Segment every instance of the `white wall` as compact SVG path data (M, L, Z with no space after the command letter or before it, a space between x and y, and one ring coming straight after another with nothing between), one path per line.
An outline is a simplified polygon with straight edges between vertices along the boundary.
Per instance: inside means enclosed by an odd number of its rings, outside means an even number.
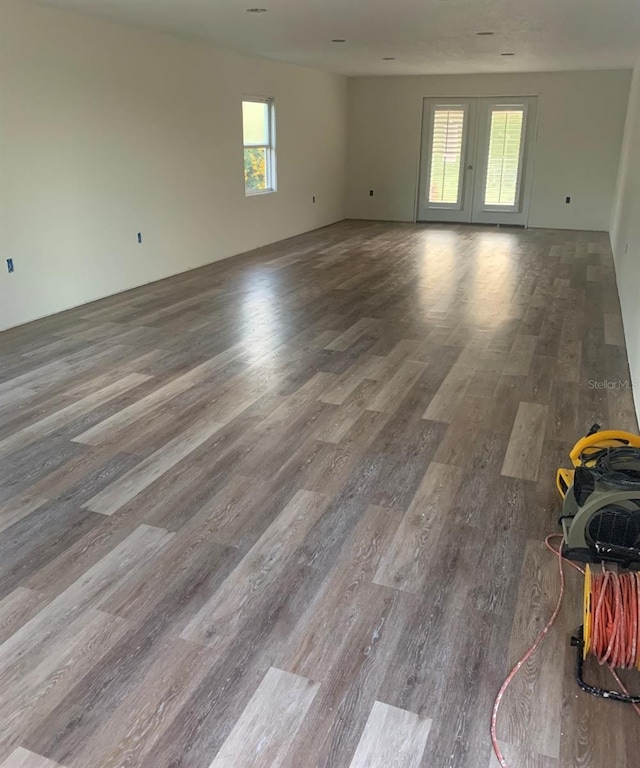
M346 154L347 85L345 78L258 58L253 58L36 5L30 0L0 0L0 329L18 324L343 219ZM244 198L241 102L242 94L274 96L277 102L278 188L277 194ZM13 257L16 271L8 276L4 259ZM137 245L136 233L143 232L143 245Z
M619 294L622 310L631 376L636 385L633 390L639 421L640 417L640 60L634 73L623 144L617 190L611 225L611 236Z
M349 81L349 147L347 212L349 217L410 221L414 220L421 133L422 98L432 96L539 96L539 119L529 225L535 227L599 230L608 230L614 193L631 74L626 71L588 71L590 72L404 77L359 78ZM565 196L571 196L572 204L565 204ZM369 189L374 189L374 197L369 197Z

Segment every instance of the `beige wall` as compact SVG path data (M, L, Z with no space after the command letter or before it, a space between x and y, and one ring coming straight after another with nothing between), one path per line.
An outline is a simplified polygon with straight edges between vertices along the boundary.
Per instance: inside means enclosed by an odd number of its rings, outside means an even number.
M631 73L624 71L592 71L594 72L363 78L351 79L349 85L349 147L347 212L350 217L412 221L415 215L423 97L435 96L476 96L539 95L539 119L529 225L533 227L608 230L613 198ZM565 203L566 195L573 197L570 206ZM374 197L369 197L369 189L374 189Z
M347 91L345 78L190 43L36 5L29 0L0 0L0 328L8 327L333 222L344 217ZM277 103L278 193L244 198L241 101L243 94L274 96ZM8 276L4 259L13 257L16 272ZM139 230L143 235L143 245L136 244Z
M616 198L612 217L611 234L618 286L623 316L628 355L632 378L635 384L634 395L638 417L640 421L640 60L634 73L624 138Z

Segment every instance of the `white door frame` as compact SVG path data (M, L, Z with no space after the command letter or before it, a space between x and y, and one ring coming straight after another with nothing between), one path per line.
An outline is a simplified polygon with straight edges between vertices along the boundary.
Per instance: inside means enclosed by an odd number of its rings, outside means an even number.
M417 206L417 221L432 221L458 223L467 223L471 221L473 194L473 184L466 182L473 171L468 159L474 156L476 139L475 135L477 99L465 97L461 98L449 97L440 99L428 97L423 99L423 122L422 143L420 157L419 184ZM433 118L436 107L461 107L465 112L465 123L462 142L459 201L455 204L429 204L425 197L431 175L431 165L434 122Z
M418 167L415 222L476 223L527 226L533 178L535 147L537 138L538 96L501 96L475 97L424 97L423 102L420 158ZM488 147L489 118L491 114L491 105L516 105L525 105L525 121L520 180L517 205L506 209L482 205L482 196L486 180L488 154L482 158L480 151L483 142ZM463 106L467 111L466 126L461 164L461 195L458 205L428 205L424 197L427 193L431 167L431 150L433 138L433 112L437 106Z
M528 226L529 209L533 174L533 162L537 124L537 97L484 97L479 100L477 135L476 174L471 219L474 223ZM519 175L515 205L511 206L488 206L483 204L488 162L488 151L490 123L492 107L507 107L522 106L524 111L523 132L520 150Z

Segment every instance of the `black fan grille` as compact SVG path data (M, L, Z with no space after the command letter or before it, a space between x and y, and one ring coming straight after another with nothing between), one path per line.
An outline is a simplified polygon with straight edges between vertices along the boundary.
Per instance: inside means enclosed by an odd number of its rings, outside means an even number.
M592 546L597 542L628 548L637 546L640 535L640 515L616 505L610 505L601 508L590 520L585 535Z

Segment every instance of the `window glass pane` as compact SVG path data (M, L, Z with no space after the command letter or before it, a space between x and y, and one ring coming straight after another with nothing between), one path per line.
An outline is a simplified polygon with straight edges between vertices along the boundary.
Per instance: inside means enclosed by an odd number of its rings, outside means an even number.
M269 133L269 107L268 103L243 101L243 123L244 145L265 145L270 144Z
M465 113L463 109L450 109L443 108L435 110L434 115L429 196L429 202L437 204L459 204L462 156Z
M254 192L268 189L267 156L268 149L261 147L244 148L244 162L245 188L246 192Z
M485 205L492 206L514 206L516 202L520 170L520 157L524 118L524 111L520 109L506 110L492 110L491 117L490 132L486 187L485 192Z

